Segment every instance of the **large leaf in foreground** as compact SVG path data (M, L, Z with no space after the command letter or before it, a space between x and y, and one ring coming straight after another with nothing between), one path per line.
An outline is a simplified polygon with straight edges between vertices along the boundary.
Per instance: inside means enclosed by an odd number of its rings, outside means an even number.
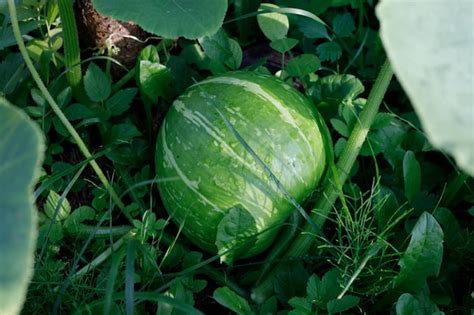
M437 276L439 272L443 255L443 232L440 226L434 217L425 211L418 220L411 233L411 239L407 249L400 259L399 264L401 269L399 274L394 280L395 287L399 290L416 294L425 284L427 277L432 276Z
M38 170L43 154L43 140L39 130L24 113L8 104L4 99L0 98L0 152L0 272L0 314L17 314L21 309L29 280L32 274L33 258L36 240L36 212L33 200L32 190L38 176Z
M472 1L459 0L441 1L383 0L376 10L381 24L381 37L395 74L410 98L431 143L436 147L453 155L460 167L474 177L474 109L474 70L474 38L472 30L474 29L474 13Z
M94 7L101 13L119 20L127 21L131 21L137 24L147 31L154 34L168 38L173 38L182 36L191 39L214 34L219 28L222 25L227 7L227 0L202 0L198 1L192 0L143 0L138 2L126 0L93 0Z

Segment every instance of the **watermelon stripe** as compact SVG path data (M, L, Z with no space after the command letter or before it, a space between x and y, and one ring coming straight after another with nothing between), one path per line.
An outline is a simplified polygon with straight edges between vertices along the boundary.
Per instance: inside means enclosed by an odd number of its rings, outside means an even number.
M173 105L176 110L183 115L185 119L191 122L198 127L202 127L206 133L216 140L219 145L221 145L225 153L234 158L241 164L245 166L249 170L254 170L259 168L255 161L251 158L251 163L245 160L229 146L225 140L225 135L208 120L202 113L188 109L185 103L179 100L176 100ZM289 169L293 176L294 176L305 185L307 185L306 180L294 168L289 168ZM271 140L271 133L267 129L263 129L268 136ZM192 91L185 96L190 98L194 92L194 91ZM261 134L261 131L258 127L256 130L257 135ZM238 114L237 116L242 116L242 114Z
M162 137L163 147L165 154L165 161L171 164L174 169L177 173L180 178L185 184L188 188L192 190L196 195L198 195L201 200L212 206L214 210L219 212L223 212L223 210L213 203L198 191L198 181L193 181L186 177L186 176L178 166L173 154L171 150L169 149L166 138L166 125L162 130Z
M265 100L270 102L279 111L281 115L280 117L291 126L297 130L301 138L306 144L311 151L313 148L310 143L306 136L299 127L294 118L291 114L289 110L277 99L267 92L258 84L231 77L227 77L217 77L200 82L195 84L195 86L211 83L233 85L243 87L247 91Z
M221 145L225 152L237 160L248 168L253 170L256 166L254 161L252 164L254 165L250 165L229 146L223 139L224 135L218 129L214 128L213 124L210 122L202 115L200 113L194 112L186 108L186 105L182 102L177 99L174 103L175 109L184 116L186 120L190 121L198 127L202 127L206 133L216 140L219 145Z

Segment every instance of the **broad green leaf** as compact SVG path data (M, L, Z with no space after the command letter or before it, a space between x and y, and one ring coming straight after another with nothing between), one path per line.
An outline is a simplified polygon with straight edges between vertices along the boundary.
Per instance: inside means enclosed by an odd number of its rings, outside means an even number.
M227 287L222 287L216 289L213 294L213 297L218 303L240 315L248 315L253 313L247 301L243 298Z
M404 183L405 195L409 201L412 201L415 195L420 191L421 183L421 172L419 163L416 159L415 154L411 151L406 151L403 161L403 171Z
M103 14L124 21L131 21L137 24L147 31L166 38L184 37L190 39L195 39L204 36L214 34L222 25L227 7L227 0L202 0L198 1L186 0L141 0L138 5L135 1L123 0L93 0L93 4L98 11Z
M302 54L290 60L286 69L289 75L292 76L302 77L306 75L314 72L319 69L320 63L319 59L316 55L312 54Z
M64 222L64 226L68 231L69 233L73 234L77 233L80 229L81 225L82 222L86 220L93 220L95 216L95 211L93 208L86 206L81 206L73 211L67 218Z
M109 96L111 92L111 82L109 78L98 66L91 62L88 68L84 77L84 84L85 90L88 96L92 101L97 102L105 101Z
M141 136L141 132L137 128L136 126L131 123L125 123L121 124L117 124L110 128L104 136L104 142L107 144L121 144L130 143L133 138Z
M3 75L0 75L0 91L5 94L9 94L13 92L19 83L24 73L24 62L20 54L9 53L0 63L0 73Z
M334 118L330 120L331 124L336 131L341 135L344 137L348 138L350 132L347 125L341 120L336 118Z
M408 293L405 293L400 296L397 302L395 307L396 311L396 315L440 315L445 313L439 311L439 310L435 303L431 300L429 296L429 292L427 288L415 296Z
M88 106L81 104L77 103L69 106L64 110L64 113L69 120L71 121L84 119L94 117L94 113Z
M354 21L351 14L349 13L343 13L345 14L340 14L338 15L334 18L332 23L334 32L335 32L338 37L346 37L351 36L353 31L355 30L355 26Z
M18 314L21 309L32 273L34 253L37 235L36 227L37 223L37 216L33 198L33 187L37 180L44 150L44 140L39 129L24 113L10 105L4 99L0 97L0 132L2 136L0 142L0 211L1 215L0 230L0 314Z
M367 139L361 149L360 155L365 156L371 156L373 154L383 153L384 157L391 165L393 169L402 168L402 164L406 151L401 146L403 142L407 137L407 130L409 129L407 125L397 120L393 120L389 125L381 129L370 130ZM368 141L370 141L370 146L368 145Z
M0 50L2 50L11 46L15 46L16 44L16 40L14 36L12 27L8 24L5 28L1 30L0 35ZM21 34L25 35L26 34L38 28L41 24L37 21L29 21L23 22L19 21L20 30Z
M360 298L355 296L348 295L344 295L341 299L334 299L328 302L327 305L327 309L330 314L334 313L338 313L346 311L358 305Z
M213 35L204 37L199 39L199 42L203 48L207 56L213 60L220 62L228 66L230 69L235 70L239 68L242 61L242 51L238 43L234 40L228 37L223 29L219 29L220 30Z
M334 62L338 60L342 55L342 50L340 46L340 45L333 41L329 42L326 42L321 44L317 46L317 52L322 62L323 61L329 61Z
M275 12L265 13L257 15L257 20L260 28L266 37L272 41L280 39L285 38L288 32L289 28L289 20L287 16L283 14ZM269 3L262 3L259 8L259 10L268 10L274 8L279 8L277 5Z
M399 274L394 280L394 285L398 291L416 293L425 285L427 277L433 276L437 276L439 272L443 255L443 232L436 220L431 214L424 212L420 217L413 229L411 233L411 238L407 249L403 254L399 262L400 270Z
M304 296L306 289L305 287L309 279L309 275L305 269L301 261L290 261L283 264L279 267L278 272L273 279L273 284L275 292L280 300L286 301L290 299L295 296Z
M255 238L252 236L257 234L256 222L250 213L245 209L240 206L237 206L230 209L229 211L218 224L216 239L215 243L218 249L218 254L221 255L221 262L225 262L226 264L231 265L235 257L249 247L255 242Z
M296 46L299 42L297 39L289 38L283 38L271 42L270 45L271 48L281 53L284 53L289 51Z
M474 177L474 105L474 57L474 37L472 31L474 27L473 1L458 0L446 1L383 0L376 9L381 25L381 38L396 76L407 93L421 121L424 130L433 146L452 154L460 168Z
M336 298L338 294L342 291L342 289L339 284L339 279L340 273L335 267L329 271L325 273L321 280L320 287L319 299L324 302L328 302L331 300Z
M396 314L399 315L424 315L425 313L417 299L412 295L408 293L403 293L399 298L396 304Z
M314 302L318 299L320 289L321 281L317 275L313 274L308 280L306 288L306 293L309 299Z
M364 92L364 87L359 79L352 75L330 75L322 78L315 82L309 89L309 93L313 100L317 105L318 108L325 117L330 118L336 114L340 104L344 102L351 102L356 99L357 96Z
M299 297L293 297L287 302L295 309L288 313L290 315L308 315L312 313L312 303L307 298Z
M55 192L56 191L51 190L48 195L46 202L44 206L44 211L47 216L51 219L57 221L62 221L66 219L69 215L71 211L71 207L68 201L65 197L61 198L61 196Z
M442 225L444 234L444 238L446 243L448 247L453 248L459 248L466 245L464 237L460 226L455 216L449 209L440 207L435 210L433 214L437 221Z
M138 68L137 83L143 100L149 104L155 104L158 100L159 97L166 96L172 78L170 70L164 65L160 64L157 49L153 46L148 46L139 53L137 64L138 62Z
M272 315L277 313L277 300L275 296L273 296L265 301L261 306L259 314L262 315Z
M306 17L303 17L299 16L296 21L298 27L305 37L311 39L317 39L321 38L330 39L330 37L327 31L326 25L325 25L314 20Z
M128 88L119 91L109 98L106 102L106 106L108 111L110 112L111 116L116 116L120 115L126 111L127 111L132 101L137 93L137 88Z

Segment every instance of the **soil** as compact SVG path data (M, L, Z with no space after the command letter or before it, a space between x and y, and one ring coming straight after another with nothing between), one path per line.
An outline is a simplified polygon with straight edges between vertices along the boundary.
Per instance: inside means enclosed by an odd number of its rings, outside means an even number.
M102 50L106 48L108 39L116 48L112 57L129 69L134 66L136 58L139 52L147 45L152 43L145 43L152 35L146 32L137 25L132 23L119 21L100 14L94 8L91 0L77 0L75 4L76 19L80 36L81 50L90 49L97 49ZM124 70L118 66L114 65L112 69L113 74L118 75Z

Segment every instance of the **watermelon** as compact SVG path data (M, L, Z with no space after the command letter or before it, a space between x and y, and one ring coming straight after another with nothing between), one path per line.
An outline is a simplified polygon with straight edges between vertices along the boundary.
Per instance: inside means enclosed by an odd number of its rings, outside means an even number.
M215 254L227 238L219 237L219 233L233 233L244 225L253 234L251 246L239 246L239 252L234 255L236 259L254 256L269 247L284 222L295 208L272 177L271 172L297 202L303 202L316 188L325 168L326 156L323 133L327 130L314 105L294 88L270 75L251 72L237 71L209 78L190 87L173 103L164 120L157 139L156 156L156 166L158 177L165 180L160 183L159 190L163 203L169 214L189 240L204 250ZM259 159L272 171L266 171Z

